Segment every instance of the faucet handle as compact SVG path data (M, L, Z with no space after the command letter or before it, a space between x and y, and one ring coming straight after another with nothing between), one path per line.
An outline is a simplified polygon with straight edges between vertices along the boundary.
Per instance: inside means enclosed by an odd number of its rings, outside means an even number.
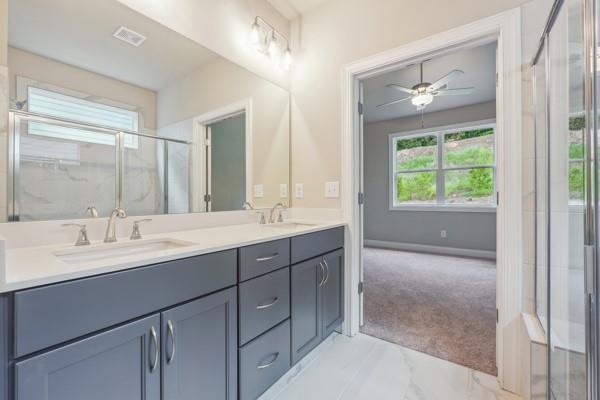
M89 245L90 243L87 233L87 229L85 224L67 223L60 225L63 227L78 227L79 229L78 237L75 246L78 246Z
M96 207L92 205L92 206L87 207L86 211L86 215L88 215L92 218L97 218L98 216L98 211Z
M132 232L130 236L130 240L138 240L142 238L139 227L139 224L143 223L150 222L153 220L151 219L140 219L142 220L137 220L133 222L133 227Z
M278 219L277 220L278 223L282 223L284 222L283 218L283 214L286 209L287 211L287 207L284 206L280 211L278 215Z
M264 211L256 211L256 214L260 215L260 219L259 224L263 225L266 224L266 220L265 213Z

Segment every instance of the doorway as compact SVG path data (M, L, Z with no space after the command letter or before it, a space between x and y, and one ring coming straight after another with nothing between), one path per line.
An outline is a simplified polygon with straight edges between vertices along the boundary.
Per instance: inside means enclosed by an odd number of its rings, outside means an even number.
M194 136L194 145L191 171L192 175L193 212L226 211L243 210L245 202L250 202L252 198L253 176L253 114L252 99L249 98L211 111L193 118Z
M362 159L361 151L362 129L360 110L362 101L360 82L366 79L431 56L444 54L461 48L498 41L496 143L496 193L498 205L496 211L497 231L496 246L497 261L496 302L498 308L496 328L496 359L498 370L498 377L503 388L515 392L520 391L521 356L519 345L521 307L523 258L522 249L522 203L521 108L521 52L520 13L518 8L456 28L347 64L343 69L342 158L342 204L344 214L348 222L346 246L346 258L349 268L346 280L347 293L345 333L353 335L358 333L363 309L362 257L363 214Z
M205 133L205 147L206 173L205 182L206 186L204 200L207 211L224 211L241 210L246 199L246 162L245 135L246 131L245 124L245 113L240 113L212 123L206 126Z
M362 150L364 191L363 220L363 323L360 332L496 376L496 268L495 261L496 239L496 40L421 59L362 81L363 93L363 121Z

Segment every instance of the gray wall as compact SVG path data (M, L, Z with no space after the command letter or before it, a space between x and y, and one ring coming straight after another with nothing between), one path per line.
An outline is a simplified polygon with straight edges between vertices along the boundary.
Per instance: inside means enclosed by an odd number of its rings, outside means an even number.
M496 212L420 211L389 211L389 158L388 137L389 133L408 132L421 129L420 117L408 117L401 119L374 123L365 125L364 140L365 219L365 239L383 241L478 250L495 251L496 243ZM495 101L432 113L425 115L425 124L427 128L495 118ZM441 238L440 230L447 230L447 238Z

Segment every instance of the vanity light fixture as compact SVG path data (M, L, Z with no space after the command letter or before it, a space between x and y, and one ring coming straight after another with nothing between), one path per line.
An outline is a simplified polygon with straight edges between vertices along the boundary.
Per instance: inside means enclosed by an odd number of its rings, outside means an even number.
M287 70L291 67L292 61L292 53L288 39L278 31L270 24L260 17L256 16L251 26L249 37L249 45L260 53L268 57L277 65Z
M257 49L259 49L261 44L260 26L256 20L255 21L252 25L251 31L250 34L250 39L249 41L251 46Z

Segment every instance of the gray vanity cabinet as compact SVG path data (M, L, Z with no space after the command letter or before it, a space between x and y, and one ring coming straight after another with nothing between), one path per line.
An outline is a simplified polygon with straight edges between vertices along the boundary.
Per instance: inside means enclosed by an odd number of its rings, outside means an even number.
M17 363L15 368L16 390L15 399L22 400L161 400L160 343L160 315L154 315L56 349Z
M343 248L292 266L291 281L291 318L292 364L294 364L307 354L339 327L343 320L344 315L343 308Z
M343 321L344 315L343 292L343 283L344 279L343 268L343 250L341 249L323 256L324 264L326 271L325 279L322 285L322 297L323 327L322 338L324 339L337 329Z
M291 356L293 365L307 354L321 342L322 328L322 292L320 284L324 276L324 271L321 267L321 257L314 258L291 267Z
M200 398L219 400L234 400L237 394L237 295L234 287L163 312L161 316L162 322L161 337L162 341L163 400L193 400Z

